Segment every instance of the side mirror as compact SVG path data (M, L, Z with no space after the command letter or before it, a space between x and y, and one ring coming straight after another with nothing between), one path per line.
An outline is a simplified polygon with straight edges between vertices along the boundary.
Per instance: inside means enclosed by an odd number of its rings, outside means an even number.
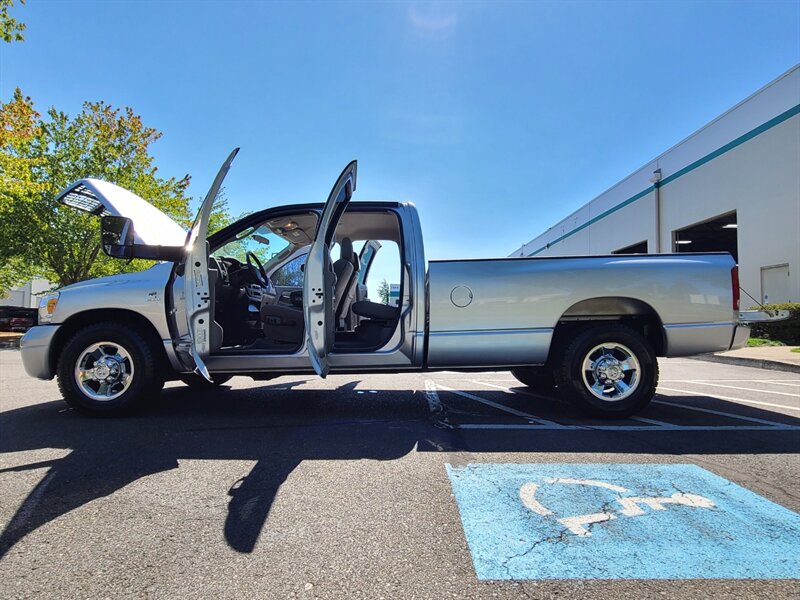
M103 216L101 219L101 239L103 250L106 254L112 257L125 259L134 257L134 229L132 219L120 216Z
M184 255L184 248L180 246L157 246L135 243L133 220L127 217L110 215L101 217L101 242L104 252L109 256L122 259L131 259L136 258L153 260L180 261Z

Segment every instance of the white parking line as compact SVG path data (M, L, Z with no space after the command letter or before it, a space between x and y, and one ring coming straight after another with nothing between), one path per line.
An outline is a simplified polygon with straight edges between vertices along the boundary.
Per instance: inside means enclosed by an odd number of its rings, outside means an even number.
M662 427L674 427L677 425L663 421L641 417L633 416L629 419L634 420L641 422L648 423L652 425L656 425Z
M714 382L718 381L751 383L755 382L770 383L778 383L800 387L800 379L763 380L765 379L755 380L751 378L746 379L736 378L716 378L714 379L694 379L690 380L682 379L660 379L660 382L678 383L695 382Z
M693 391L664 387L659 385L657 389L667 391L683 393L693 396L699 396L697 395L741 403L780 408L790 410L800 411L800 407L794 407L786 405L737 398L704 392Z
M731 413L689 405L681 403L672 402L661 400L653 400L653 403L676 407L693 411L716 415L751 422L767 425L780 426L785 426L785 424L773 421Z
M663 400L654 400L653 404L659 404L755 423L751 425L680 425L658 420L635 416L630 418L645 425L602 425L578 424L566 425L543 419L467 392L456 390L432 381L428 380L425 388L434 390L438 388L529 420L529 423L474 423L454 424L452 428L466 430L585 430L611 431L782 431L800 431L800 426L788 424ZM523 390L514 390L483 381L473 380L474 383L506 391L508 393L518 393L536 397L543 397ZM745 400L710 394L702 394L709 397L740 402L752 402ZM699 392L660 387L658 389L694 395ZM782 408L792 408L781 405L770 405Z
M495 402L480 397L469 393L447 387L435 382L435 386L439 389L447 391L475 401L483 404L514 415L537 422L541 425L546 425L552 428L560 428L564 426L557 423L543 419L531 414L511 408Z
M512 389L490 383L477 380L473 380L472 382L478 384L500 389L510 393L514 393L541 398L541 395L522 390ZM630 419L657 426L664 427L674 427L673 424L662 421L655 420L642 417L637 417L635 416Z
M541 398L546 397L523 389L518 390L495 384L487 382L476 380L471 380L471 382L477 384L495 388L500 389L508 393L511 393L529 396L537 398Z
M757 383L764 383L776 385L782 385L800 388L800 383L792 383L791 380L786 381L770 380L751 380Z
M523 389L514 389L487 382L475 380L472 380L473 383L499 389L507 393L523 395L539 399L548 399L546 396ZM535 418L543 423L557 425L559 424L539 417Z
M743 403L788 409L789 410L800 410L800 409L785 405L761 402L728 397L704 393L702 395L725 400L734 400ZM473 383L500 389L510 393L516 393L538 398L543 398L544 396L523 390L512 389L490 383L477 380L472 380ZM654 420L650 420L640 417L632 417L632 419L650 423L654 425L665 426L673 426L669 423ZM701 393L684 390L680 390L659 386L659 389L670 391L675 391L693 395ZM735 388L739 390L744 388Z
M430 414L440 414L443 410L443 406L436 390L436 384L430 380L425 380L425 390L424 394L429 407Z
M508 429L541 430L556 430L589 429L585 427L567 426L559 425L553 426L540 424L524 423L509 423L505 424L489 423L468 423L464 424L455 424L453 429L478 429L497 430Z
M629 425L562 425L554 426L518 423L496 424L469 423L453 425L454 429L474 430L573 430L590 431L594 430L605 431L649 431L656 432L697 431L800 431L800 426L784 425L773 426L769 425L704 425L698 426L676 425L663 426Z
M800 400L800 392L796 393L781 392L777 391L750 388L713 383L708 381L694 380L687 380L686 383L731 389L734 389L744 391L773 394L791 397Z

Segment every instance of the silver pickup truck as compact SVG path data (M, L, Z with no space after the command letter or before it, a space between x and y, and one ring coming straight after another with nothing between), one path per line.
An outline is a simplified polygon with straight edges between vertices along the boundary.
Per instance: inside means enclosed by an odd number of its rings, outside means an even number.
M191 386L218 386L237 374L266 380L280 375L445 370L510 370L520 382L544 394L556 394L594 415L619 418L640 411L653 397L658 381L658 356L683 356L743 347L749 328L740 324L738 273L729 254L688 254L426 261L421 228L415 205L404 202L349 202L356 187L356 161L345 167L325 203L284 206L257 211L208 236L211 208L237 151L233 152L220 170L189 233L146 201L111 183L93 179L78 180L59 195L60 202L100 217L103 251L120 259L145 258L160 261L145 271L106 277L69 285L41 299L38 324L21 339L22 360L29 375L46 380L56 376L65 401L80 412L101 415L124 414L158 394L166 380L181 379ZM387 245L393 248L399 290L389 304L370 300L368 280L375 258Z

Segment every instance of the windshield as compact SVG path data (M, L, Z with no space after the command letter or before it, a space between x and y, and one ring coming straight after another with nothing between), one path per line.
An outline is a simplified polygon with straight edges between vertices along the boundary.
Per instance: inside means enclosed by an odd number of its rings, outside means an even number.
M215 250L212 255L217 258L228 257L242 262L246 262L246 253L252 252L268 271L271 264L280 261L282 257L292 252L292 244L287 240L277 233L269 229L266 224L255 227L249 227L241 232L233 239Z
M247 252L253 252L264 266L267 272L271 272L300 249L310 244L317 224L317 215L313 212L305 212L275 217L241 230L231 239L214 250L212 254L217 259L225 257L245 262Z

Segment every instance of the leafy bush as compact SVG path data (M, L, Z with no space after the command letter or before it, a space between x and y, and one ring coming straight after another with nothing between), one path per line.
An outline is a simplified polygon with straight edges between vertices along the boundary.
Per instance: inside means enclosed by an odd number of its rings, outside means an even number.
M771 310L789 310L792 316L787 320L769 323L756 323L751 326L751 337L758 338L763 338L782 342L791 345L796 345L800 344L800 303L785 303L781 304L768 304L764 306ZM760 310L760 307L753 307L753 310Z
M776 340L772 340L764 338L760 338L750 337L747 342L747 347L777 346L785 346L784 343Z

